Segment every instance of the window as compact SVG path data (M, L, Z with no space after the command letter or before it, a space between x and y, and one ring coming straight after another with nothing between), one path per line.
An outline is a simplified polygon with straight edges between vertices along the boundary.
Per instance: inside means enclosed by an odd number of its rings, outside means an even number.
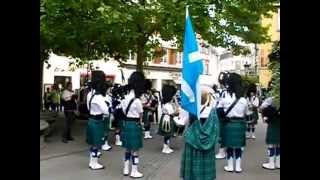
M164 51L166 52L164 54L161 58L161 62L163 63L167 63L168 61L168 49L165 48Z
M209 61L207 60L202 61L204 62L204 70L203 74L208 75L209 75Z
M176 57L177 59L176 54L177 54L175 49L168 49L168 60L170 65L176 65L177 61L177 60Z
M182 53L181 52L177 52L177 63L180 64L181 64L182 60Z
M261 57L261 67L266 67L267 65L264 57Z

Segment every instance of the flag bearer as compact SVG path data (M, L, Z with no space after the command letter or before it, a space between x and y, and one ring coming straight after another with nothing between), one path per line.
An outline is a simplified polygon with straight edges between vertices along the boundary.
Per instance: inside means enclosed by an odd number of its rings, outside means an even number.
M215 155L215 146L218 140L219 136L219 122L215 108L210 107L210 97L208 92L202 91L201 101L200 120L196 119L196 117L191 115L191 118L189 124L185 133L185 148L182 157L180 175L184 180L212 180L216 179L216 174Z

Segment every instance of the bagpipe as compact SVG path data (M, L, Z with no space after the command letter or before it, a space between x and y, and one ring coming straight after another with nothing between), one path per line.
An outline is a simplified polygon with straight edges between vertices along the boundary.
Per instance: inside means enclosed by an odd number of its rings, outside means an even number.
M266 107L261 110L262 117L264 118L267 123L271 123L276 120L279 120L280 118L280 108L278 109L274 106L272 105L270 105Z

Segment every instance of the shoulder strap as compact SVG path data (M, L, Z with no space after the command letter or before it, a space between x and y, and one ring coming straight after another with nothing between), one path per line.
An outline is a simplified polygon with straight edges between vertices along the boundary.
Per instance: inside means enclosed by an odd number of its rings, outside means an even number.
M132 99L131 100L128 105L126 109L126 114L124 115L127 115L129 111L130 107L134 101L136 99L134 98Z
M200 114L204 111L207 106L206 105L201 109Z
M238 97L231 105L227 110L225 113L225 116L229 115L228 114L233 108L239 100Z
M93 99L93 98L96 94L95 92L91 97L89 101L89 114L91 110L91 103Z

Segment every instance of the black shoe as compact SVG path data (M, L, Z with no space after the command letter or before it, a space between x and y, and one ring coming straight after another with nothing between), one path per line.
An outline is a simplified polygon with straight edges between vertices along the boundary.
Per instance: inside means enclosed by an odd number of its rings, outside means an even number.
M74 141L74 138L72 137L67 138L68 141Z
M68 143L68 140L66 139L62 139L63 144L64 143Z

